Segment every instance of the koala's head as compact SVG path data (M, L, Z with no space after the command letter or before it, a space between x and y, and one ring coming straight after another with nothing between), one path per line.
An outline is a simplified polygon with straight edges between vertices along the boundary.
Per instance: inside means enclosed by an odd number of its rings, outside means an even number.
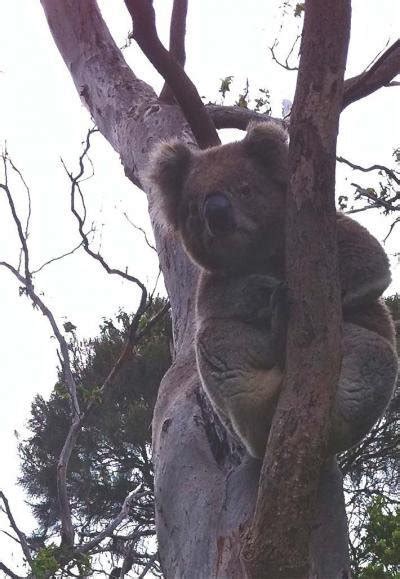
M159 147L153 157L151 178L157 189L155 198L162 221L173 227L180 235L187 253L197 264L210 271L238 271L251 270L275 255L282 242L286 184L287 180L287 136L284 130L271 122L252 125L243 140L201 151L193 149L179 142L165 143Z

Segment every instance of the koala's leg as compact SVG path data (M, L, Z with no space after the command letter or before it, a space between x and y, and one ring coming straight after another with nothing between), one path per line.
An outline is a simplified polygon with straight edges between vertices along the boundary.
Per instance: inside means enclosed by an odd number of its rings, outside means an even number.
M341 372L332 419L332 430L329 447L332 452L336 453L347 449L357 443L364 437L383 414L391 398L396 381L398 366L396 353L390 342L377 333L350 323L345 323L343 338L343 356Z
M259 458L263 457L271 423L283 379L283 373L275 364L275 350L271 342L271 332L269 328L264 329L256 328L250 324L235 320L214 318L203 321L197 333L196 350L198 368L203 385L216 411L227 428L234 431L252 456Z

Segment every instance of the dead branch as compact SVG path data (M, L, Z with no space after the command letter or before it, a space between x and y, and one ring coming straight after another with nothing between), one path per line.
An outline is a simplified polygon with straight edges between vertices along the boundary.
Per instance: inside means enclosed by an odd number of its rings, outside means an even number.
M5 512L9 521L11 527L17 535L19 544L28 563L31 564L32 562L32 558L30 550L25 535L18 527L13 516L8 500L5 495L3 491L0 491L0 497L3 503Z
M90 139L92 134L97 133L97 129L93 128L88 130L83 150L79 158L79 171L74 177L73 173L69 172L63 160L61 159L62 164L70 180L71 184L70 197L71 201L70 205L71 211L75 217L78 223L78 230L82 240L82 245L85 251L94 259L99 262L108 274L112 275L116 275L124 279L137 285L141 291L142 295L142 301L147 302L147 291L143 283L137 278L117 268L110 267L99 252L94 252L90 247L87 235L84 230L86 215L86 208L83 194L80 186L85 170L85 160L91 145ZM76 192L78 192L84 211L83 216L80 215L76 207Z
M291 139L289 151L290 182L286 212L286 277L289 289L290 311L287 336L286 378L274 417L261 472L254 519L243 549L243 559L248 577L304 578L309 576L310 538L319 483L325 460L329 420L340 369L340 326L341 312L339 283L337 278L336 221L334 198L335 190L336 139L343 94L343 81L350 30L351 0L313 0L307 4L300 52L301 56L295 97L291 117ZM312 245L309 236L310 229L314 232ZM320 271L320 263L324 263L324 276ZM324 195L320 192L324 182Z
M139 576L138 579L143 579L150 570L153 564L157 557L158 553L156 551L150 558L148 562Z
M354 102L363 98L385 86L389 86L393 81L394 77L400 73L400 39L398 39L371 65L369 69L354 77L347 79L344 84L344 92L342 106L342 110Z
M0 570L2 570L6 575L7 576L12 578L10 579L28 579L24 577L16 574L3 563L0 560Z
M278 39L276 37L272 45L269 49L271 53L272 58L278 65L286 70L291 71L298 71L298 66L292 66L289 64L289 60L293 52L296 45L301 37L299 33L295 39L286 57L284 62L283 62L277 58L275 49L276 49L279 43Z
M380 197L370 188L365 188L356 183L351 183L351 186L356 189L356 195L355 193L357 199L361 198L365 198L372 202L371 206L384 208L387 212L391 212L397 210L393 205L391 200L386 200Z
M67 342L59 329L54 317L51 311L47 307L35 291L30 279L25 278L10 264L6 262L0 262L0 266L4 267L11 271L21 284L26 294L31 300L34 306L39 308L42 313L48 320L50 324L61 349L62 368L64 377L66 381L71 402L72 410L72 421L71 426L60 455L57 467L57 484L60 507L60 517L62 525L62 533L63 543L72 546L74 534L67 490L66 474L70 457L77 438L78 432L81 422L81 416L79 404L77 397L77 390L71 367Z
M145 230L141 227L132 222L126 212L123 212L123 214L128 223L136 230L142 233L144 239L147 246L151 249L157 253L157 250L154 245L150 242L148 238Z
M186 58L185 47L186 25L186 21L188 5L188 0L174 0L171 17L170 29L169 52L184 69ZM173 104L175 101L174 95L169 86L165 83L159 97L160 100L166 103Z
M129 510L134 499L136 499L147 493L138 493L141 487L140 483L135 489L128 494L124 501L120 511L116 517L96 536L92 539L77 549L78 552L83 554L88 553L104 539L108 537L112 537L114 531L122 522L129 514Z
M389 168L383 165L377 164L372 165L368 167L364 167L354 163L348 160L343 157L339 156L336 161L346 164L353 169L363 172L381 171L387 175L389 179L393 180L396 184L400 186L400 174L392 169Z
M71 250L61 255L54 258L52 258L43 263L41 266L31 272L33 276L43 270L46 266L50 264L60 260L75 253L83 244L82 240L80 243ZM93 231L94 230L90 230L89 233Z
M181 108L183 113L193 132L195 138L200 148L205 148L221 144L218 134L195 86L184 71L182 67L164 47L158 37L156 27L154 6L147 0L124 0L132 19L133 25L132 35L144 53L172 90L177 101Z

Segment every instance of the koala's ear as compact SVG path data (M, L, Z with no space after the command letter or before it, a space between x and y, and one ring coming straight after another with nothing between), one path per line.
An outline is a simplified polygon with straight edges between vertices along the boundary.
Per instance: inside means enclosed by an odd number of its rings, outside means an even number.
M182 188L184 180L188 172L193 154L189 148L181 142L174 141L167 143L162 143L156 147L152 154L150 162L150 170L148 175L151 182L155 185L157 190L154 195L154 201L157 207L156 213L159 215L161 223L172 225L176 230L178 226L178 207L181 200Z
M262 163L275 179L282 183L287 183L288 165L288 136L286 131L279 124L272 122L255 122L249 124L246 137L242 140L246 153L259 162Z

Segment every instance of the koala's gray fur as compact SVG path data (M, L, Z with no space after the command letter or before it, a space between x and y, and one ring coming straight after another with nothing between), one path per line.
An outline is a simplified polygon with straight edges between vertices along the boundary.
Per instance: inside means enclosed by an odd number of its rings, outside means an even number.
M242 141L198 151L178 142L161 145L152 161L152 180L156 187L154 199L162 219L179 233L188 255L202 268L197 295L197 324L196 355L202 383L216 411L227 428L236 433L253 457L263 457L269 430L284 376L285 341L284 298L284 231L288 149L286 133L274 123L263 123L251 127ZM344 327L342 367L333 415L330 448L333 453L349 448L365 435L384 411L392 395L397 373L393 323L384 304L379 298L391 281L387 257L379 243L360 224L341 214L337 216L339 269L342 294Z

